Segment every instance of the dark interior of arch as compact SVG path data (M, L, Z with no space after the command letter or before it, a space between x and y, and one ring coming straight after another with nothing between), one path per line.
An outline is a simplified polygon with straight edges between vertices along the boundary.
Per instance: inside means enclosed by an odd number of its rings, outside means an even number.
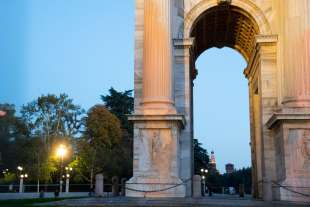
M192 29L191 36L195 38L194 57L196 61L197 57L206 50L212 47L216 47L221 48L225 46L233 48L240 52L244 57L247 61L250 57L253 49L254 40L259 31L258 27L253 18L248 14L241 12L239 8L232 6L226 6L217 6L210 9L203 13L196 22Z

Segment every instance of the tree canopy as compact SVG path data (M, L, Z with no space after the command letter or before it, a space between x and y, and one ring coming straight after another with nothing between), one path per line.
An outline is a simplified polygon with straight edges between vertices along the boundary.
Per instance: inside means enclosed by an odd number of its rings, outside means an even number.
M127 115L132 114L132 113L134 109L134 99L132 96L132 90L127 90L123 92L116 91L113 87L109 89L109 94L107 95L101 95L101 98L104 104L108 110L116 116L117 116L121 123L122 128L126 129L129 134L131 135L133 134L132 129L132 123L129 123L128 120Z

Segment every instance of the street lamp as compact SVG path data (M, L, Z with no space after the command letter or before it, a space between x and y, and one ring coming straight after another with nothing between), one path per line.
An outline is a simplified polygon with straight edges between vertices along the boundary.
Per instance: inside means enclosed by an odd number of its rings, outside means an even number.
M65 177L66 177L66 188L65 192L68 193L69 193L69 189L70 177L70 172L74 171L73 170L73 168L71 167L65 167L66 172L66 176L62 176Z
M23 171L23 167L19 166L18 165L17 170L22 171Z
M23 183L24 179L27 179L28 178L28 174L26 172L25 174L21 174L20 177L20 178L19 193L23 193L24 191L24 184Z
M201 171L202 180L203 188L203 193L202 191L204 197L205 194L206 186L206 176L208 172L208 169L204 169L202 167L200 171Z
M62 144L58 146L60 147L57 148L57 153L56 151L57 156L63 159L64 156L66 155L67 151L66 147Z
M63 179L62 181L63 167L63 159L67 152L67 150L65 146L66 145L60 144L56 151L57 158L58 156L61 160L60 173L60 188L59 192L61 193L62 191L62 187Z
M4 175L8 173L9 173L9 169L5 169L4 171L3 169L3 173Z

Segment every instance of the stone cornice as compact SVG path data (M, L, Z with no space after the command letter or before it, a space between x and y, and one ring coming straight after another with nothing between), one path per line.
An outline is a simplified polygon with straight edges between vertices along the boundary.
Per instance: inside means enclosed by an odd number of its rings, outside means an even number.
M256 44L272 43L276 43L278 40L278 35L272 34L274 35L256 35L256 39L255 37Z
M173 39L174 47L178 49L187 49L191 48L194 44L195 40L195 38L188 38L186 39Z
M148 115L138 114L134 114L132 115L128 115L128 120L130 121L137 122L154 121L175 121L180 123L182 127L182 129L185 125L186 124L185 117L186 116L178 114L174 115L173 114L169 115Z
M310 121L310 113L274 113L267 122L266 125L269 129L272 129L276 124L280 122L293 120L294 121L300 120L301 121Z

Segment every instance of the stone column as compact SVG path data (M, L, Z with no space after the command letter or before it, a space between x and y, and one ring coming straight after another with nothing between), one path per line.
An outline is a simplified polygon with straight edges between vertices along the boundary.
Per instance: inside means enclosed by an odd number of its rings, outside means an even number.
M171 38L171 0L144 0L144 37L143 60L143 87L142 110L142 114L176 114L172 93L173 80L171 60L172 51Z
M186 124L180 135L180 175L181 179L185 180L193 176L193 152L192 141L193 133L192 94L192 87L193 89L191 73L193 65L194 60L191 54L194 46L194 38L190 38L188 39L174 39L174 60L175 58L174 67L175 73L174 77L175 87L174 85L175 106L179 114L183 114L186 122ZM192 196L192 183L190 180L186 185L186 196Z
M284 0L282 4L283 6L283 37L284 51L283 49L284 57L283 89L284 87L283 96L284 94L283 105L290 107L310 107L310 0Z

